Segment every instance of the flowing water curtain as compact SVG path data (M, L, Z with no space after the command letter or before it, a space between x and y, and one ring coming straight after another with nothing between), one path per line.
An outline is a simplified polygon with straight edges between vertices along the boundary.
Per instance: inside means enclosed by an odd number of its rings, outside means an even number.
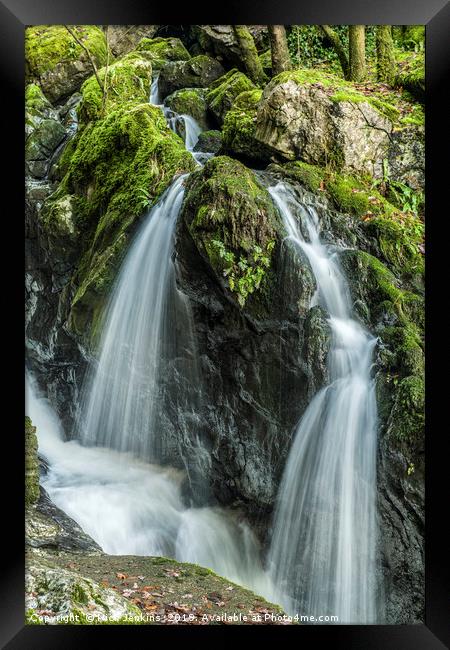
M189 303L178 293L172 259L174 231L184 193L183 178L179 176L148 215L136 236L121 268L104 314L99 351L98 363L83 389L82 432L84 442L135 453L140 458L158 461L163 452L163 432L158 430L164 399L161 390L168 360L187 353L191 360L196 356ZM185 364L186 372L196 373L195 363ZM198 377L187 377L193 382Z
M269 557L270 570L282 603L290 612L312 616L337 615L341 623L368 623L377 621L375 580L376 568L376 453L377 415L374 382L371 376L372 356L376 340L351 316L351 304L347 282L338 265L337 257L321 244L318 215L311 206L301 205L289 186L279 184L269 190L280 212L292 245L300 248L307 257L317 283L319 303L328 311L332 340L328 361L330 381L311 401L297 427L278 494Z

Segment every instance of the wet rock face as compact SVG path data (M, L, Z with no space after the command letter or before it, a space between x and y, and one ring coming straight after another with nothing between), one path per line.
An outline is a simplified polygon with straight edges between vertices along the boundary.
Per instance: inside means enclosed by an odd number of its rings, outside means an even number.
M225 504L244 503L249 516L256 520L262 516L261 536L267 535L267 516L272 508L290 444L293 430L312 396L326 381L325 362L329 344L329 328L321 308L308 308L316 286L307 260L287 242L281 243L283 236L280 225L266 280L259 289L247 297L244 309L216 270L203 247L208 230L206 223L199 231L191 227L202 205L205 209L199 213L219 214L227 197L226 162L225 157L204 168L188 187L184 211L177 230L176 253L179 288L188 298L192 308L202 382L198 429L211 456L210 480L213 496ZM239 242L252 219L259 220L258 233L273 232L271 206L255 202L256 178L245 181L234 160L232 177L240 177L241 183L234 206L235 216L227 207L221 225L221 236L226 243L231 235ZM239 225L240 205L245 207L246 220ZM215 185L215 175L221 184Z
M219 61L205 55L199 55L187 61L170 61L165 64L161 70L159 81L160 94L163 98L181 88L206 88L214 81L224 74L225 71Z

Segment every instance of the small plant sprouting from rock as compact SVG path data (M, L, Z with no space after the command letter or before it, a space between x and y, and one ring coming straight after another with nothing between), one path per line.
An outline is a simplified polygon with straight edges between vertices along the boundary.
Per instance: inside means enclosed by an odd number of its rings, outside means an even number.
M243 307L248 296L258 289L264 276L266 271L270 266L270 255L275 245L275 240L268 241L265 251L258 245L254 245L247 257L242 255L237 260L235 254L231 251L227 250L223 242L219 240L213 240L212 243L223 263L223 275L228 278L229 289L237 294L238 303Z

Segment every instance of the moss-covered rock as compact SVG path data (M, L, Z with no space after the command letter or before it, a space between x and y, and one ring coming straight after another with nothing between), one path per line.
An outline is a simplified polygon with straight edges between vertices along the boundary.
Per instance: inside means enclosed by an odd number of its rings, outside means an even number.
M70 227L66 234L76 236L81 254L73 280L75 292L69 318L69 327L88 342L93 334L104 304L104 300L125 251L133 224L156 200L168 186L175 174L193 169L195 164L191 155L186 151L180 138L170 130L160 109L150 105L126 102L118 108L108 113L105 118L88 123L75 138L71 149L61 162L65 175L53 196L47 201L44 226L50 228L53 221L63 235L66 231L67 215L61 208L71 205Z
M154 64L155 69L159 69L167 61L178 61L187 60L191 58L190 54L183 44L180 39L173 37L167 38L157 37L155 38L143 38L138 44L136 48L137 52L144 52L151 57Z
M355 301L361 301L367 308L366 324L375 330L379 338L377 387L379 411L384 430L385 442L391 451L400 451L405 458L417 465L421 463L424 444L424 362L423 321L424 305L423 296L403 288L399 279L379 260L366 252L353 250L346 250L341 253L340 258L350 284L351 293Z
M148 100L152 79L152 63L135 52L130 54L109 66L98 70L98 76L101 83L106 89L105 96L94 74L86 80L81 87L82 99L78 112L81 121L87 121L96 119L126 102L142 103Z
M39 484L39 463L37 454L38 446L36 431L36 427L32 425L31 419L29 417L25 417L25 504L30 505L36 502L39 498L40 491Z
M79 88L84 79L91 75L93 71L88 55L63 25L40 25L26 28L25 45L26 75L29 80L38 80L46 96L53 102L69 95ZM72 27L78 37L89 51L98 68L105 64L107 57L107 48L104 31L98 27L86 25Z
M215 130L208 130L210 131L205 131L200 134L197 142L194 148L194 152L218 153L222 146L222 135L221 131Z
M267 190L260 184L254 174L240 163L225 156L210 159L203 169L192 174L187 183L187 193L183 210L184 219L191 235L199 251L210 265L223 285L234 294L240 305L244 305L249 295L259 289L271 265L272 252L274 248L279 228L276 212Z
M206 100L209 108L219 124L221 125L227 112L231 109L236 98L243 92L256 89L255 84L243 73L234 68L212 83L206 96Z
M173 111L179 114L186 114L192 116L199 124L204 129L209 129L208 109L205 98L207 90L203 88L184 88L174 92L166 98L164 104Z
M105 619L114 622L129 617L135 617L139 620L140 611L130 600L110 588L81 575L74 571L60 566L55 566L44 557L33 556L32 561L27 561L25 586L26 596L26 623L31 624L89 624L95 620L99 622Z
M331 208L335 208L343 213L358 217L361 221L361 227L366 236L374 243L375 247L389 267L398 277L405 275L419 283L424 271L423 245L424 241L424 224L420 216L409 211L404 212L392 203L375 188L371 179L366 176L358 176L337 173L331 169L298 161L292 161L276 167L283 176L300 183L308 190L315 193L320 192L324 198L328 199ZM418 192L417 201L421 200ZM385 187L390 188L388 182Z
M206 55L199 55L186 61L169 61L161 69L159 80L159 85L160 93L163 98L177 90L183 88L191 88L198 87L205 88L209 86L217 79L224 74L225 71L220 62Z
M257 112L262 93L260 89L242 92L236 99L232 107L225 116L223 127L223 145L225 151L249 161L263 161L267 162L270 158L270 153L265 146L255 138L255 128Z
M28 173L36 178L43 178L47 173L50 162L50 158L58 146L64 139L66 135L66 131L60 122L55 119L44 119L46 118L33 121L36 125L26 140L25 151L26 169Z

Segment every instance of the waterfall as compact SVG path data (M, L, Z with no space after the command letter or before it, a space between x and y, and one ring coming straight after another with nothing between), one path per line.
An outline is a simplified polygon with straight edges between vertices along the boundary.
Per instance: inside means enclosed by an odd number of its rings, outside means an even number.
M48 462L48 470L40 480L53 502L76 521L108 553L174 557L180 561L195 562L260 593L271 593L270 578L263 570L259 544L251 529L238 512L218 507L187 507L182 483L194 473L208 478L203 466L211 460L202 445L195 427L201 389L201 380L189 301L177 288L174 261L174 234L184 195L185 174L177 178L143 219L119 271L101 321L98 357L83 385L79 422L80 440L64 440L61 426L49 402L39 391L33 378L28 374L26 379L27 413L37 427L39 454ZM164 449L167 423L166 396L176 406L177 436L187 433L189 445L188 458L182 458L182 443L175 452L178 468L157 465L171 457ZM184 121L186 148L191 151L201 130L191 116L177 116ZM152 84L151 101L159 102L157 79ZM166 119L171 119L167 108Z
M109 448L83 446L78 440L65 441L60 423L48 399L41 393L33 376L26 372L26 412L37 429L38 452L48 465L47 471L41 478L41 484L55 504L71 517L109 554L114 554L174 557L181 562L194 562L214 570L220 574L259 593L270 592L270 580L263 570L258 543L249 526L234 513L225 509L209 507L198 508L188 507L184 504L181 487L184 472L168 467L163 468Z
M199 386L195 363L196 355L189 304L177 289L174 265L172 260L175 226L184 195L184 176L179 176L147 215L137 233L120 270L103 317L98 363L83 390L81 429L83 442L134 453L137 457L154 461L161 457L162 435L157 435L159 410L162 404L161 385L161 370L164 358L182 355L186 361L184 367L191 385Z
M161 101L158 83L159 77L158 73L152 80L149 103L161 108L167 121L169 128L183 138L187 151L191 152L194 158L197 162L202 163L206 158L211 156L211 154L197 153L193 151L202 129L196 120L191 116L187 114L179 114L169 108Z
M306 255L316 280L319 304L328 312L332 338L328 361L330 382L315 395L297 426L277 497L269 559L270 572L279 594L279 600L289 612L311 616L337 615L340 623L373 623L377 621L375 589L376 509L376 459L377 415L374 381L371 377L372 356L376 340L352 317L351 302L347 282L339 266L337 255L321 243L318 215L312 206L302 205L288 186L280 183L268 189L280 212L292 246L297 247Z

